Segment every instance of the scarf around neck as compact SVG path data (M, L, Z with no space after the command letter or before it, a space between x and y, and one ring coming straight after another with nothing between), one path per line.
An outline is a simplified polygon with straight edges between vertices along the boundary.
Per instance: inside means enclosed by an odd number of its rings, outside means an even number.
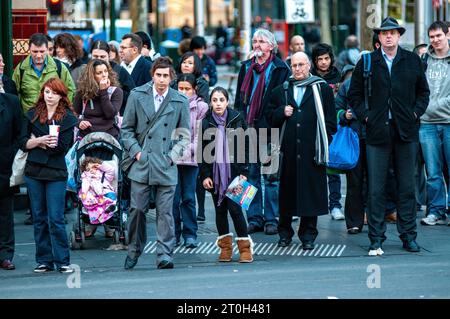
M216 131L215 142L215 160L213 164L213 173L214 189L216 194L218 194L218 207L222 202L231 179L231 172L229 160L229 154L227 138L225 129L227 116L227 109L221 117L212 111L212 116L218 126Z
M275 56L272 52L270 56L262 65L258 63L255 57L245 75L241 89L240 93L243 101L244 105L248 105L250 99L251 99L247 116L247 123L252 126L254 121L258 115L260 110L265 87L265 73ZM256 88L252 96L253 83L254 79L254 75L253 71L260 75L258 81Z
M315 110L316 108L317 122L317 126L315 146L315 156L314 160L317 165L327 165L329 160L328 139L323 109L322 99L320 91L320 83L327 83L322 78L315 76L311 75L307 78L302 80L297 80L291 76L288 81L293 85L299 87L304 87L311 86L313 91Z

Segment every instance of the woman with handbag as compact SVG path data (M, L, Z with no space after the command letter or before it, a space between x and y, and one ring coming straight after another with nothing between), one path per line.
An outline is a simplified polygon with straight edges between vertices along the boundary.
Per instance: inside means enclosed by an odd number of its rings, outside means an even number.
M36 261L39 265L33 270L38 273L48 272L56 269L63 273L73 272L70 263L69 245L64 224L65 194L67 177L67 170L65 160L65 155L73 142L73 129L78 123L67 95L67 89L64 83L58 78L51 78L43 86L35 107L28 111L23 121L22 130L19 145L22 150L29 152L25 168L25 179L31 201L31 205L34 227L34 235L36 246Z
M123 91L119 86L116 73L112 69L110 65L105 61L97 59L89 61L79 80L77 92L74 99L74 108L77 114L81 114L81 118L79 124L79 136L83 137L92 132L105 132L110 134L117 139L119 139L119 127L117 121L118 114L122 105ZM97 227L94 225L86 224L85 237L87 238L91 237L95 234ZM112 238L114 234L113 230L105 224L105 237Z

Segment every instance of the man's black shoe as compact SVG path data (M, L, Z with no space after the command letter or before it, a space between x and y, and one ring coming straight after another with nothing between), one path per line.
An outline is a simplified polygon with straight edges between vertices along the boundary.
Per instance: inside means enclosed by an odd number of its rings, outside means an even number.
M138 257L134 258L129 258L131 257L127 256L125 261L124 268L128 270L129 269L130 269L134 268L138 261Z
M409 252L420 252L421 249L420 248L418 244L417 244L415 240L407 240L403 241L403 248Z
M257 226L256 224L250 223L248 226L247 233L250 234L257 232L261 232L265 230L263 229L265 228Z
M305 250L313 250L315 246L316 245L312 242L304 242L302 245L302 249Z
M278 230L276 225L268 224L267 226L266 224L265 230L265 234L268 235L274 235L278 234Z
M174 268L174 264L171 262L167 260L164 260L160 262L157 267L159 269L170 269Z
M278 242L278 247L286 247L290 245L292 241L292 239L288 238L281 238Z

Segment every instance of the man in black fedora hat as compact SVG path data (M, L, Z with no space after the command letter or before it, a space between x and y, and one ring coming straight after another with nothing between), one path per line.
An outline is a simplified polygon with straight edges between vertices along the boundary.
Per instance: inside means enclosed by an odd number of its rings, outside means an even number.
M368 203L368 219L370 246L368 255L375 256L383 254L382 245L386 238L385 234L386 226L384 218L385 212L385 190L390 158L393 159L395 175L397 180L397 226L404 249L410 252L419 252L420 248L416 242L417 232L414 170L418 144L419 119L426 109L429 101L429 90L420 59L417 55L402 48L398 45L401 35L405 32L405 28L401 27L395 19L387 17L382 22L380 27L373 30L378 36L382 46L370 54L371 68L369 77L364 78L364 59L359 61L354 71L349 92L349 98L358 119L366 125L366 135L369 190Z

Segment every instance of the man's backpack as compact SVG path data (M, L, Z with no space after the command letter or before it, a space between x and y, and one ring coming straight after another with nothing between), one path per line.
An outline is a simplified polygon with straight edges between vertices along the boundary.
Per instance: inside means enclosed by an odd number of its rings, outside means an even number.
M19 83L19 93L21 93L22 87L22 83L24 71L21 67L23 63L23 60L22 60L19 65L20 76ZM59 78L61 79L62 66L62 62L57 59L54 59L57 69L57 73Z
M371 53L366 53L362 55L363 61L363 73L364 83L365 107L367 111L369 109L368 102L368 98L371 97L372 93L371 76L372 76L371 65Z

